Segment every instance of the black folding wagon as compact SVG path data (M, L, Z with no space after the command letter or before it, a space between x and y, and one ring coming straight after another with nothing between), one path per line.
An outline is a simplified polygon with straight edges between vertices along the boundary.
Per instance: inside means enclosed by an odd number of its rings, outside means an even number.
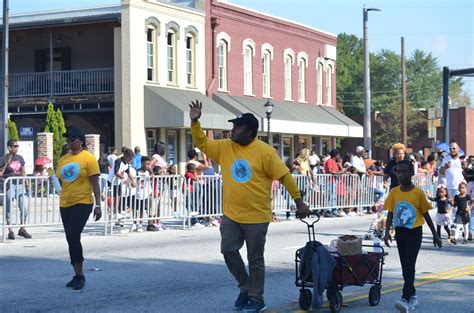
M337 252L330 252L336 262L334 269L331 276L332 280L326 286L326 293L330 309L332 313L336 313L340 311L342 307L343 300L341 291L348 286L363 286L368 283L373 286L369 289L368 299L370 306L378 306L381 296L382 278L384 259L387 254L381 246L367 245L362 246L372 251L356 255L344 256ZM307 310L311 307L312 299L312 294L311 290L314 286L312 279L312 275L306 275L304 280L300 275L300 267L302 259L303 248L299 248L295 254L295 271L296 275L295 285L300 288L299 305L302 310ZM319 221L319 215L313 220L300 219L307 225L309 241L316 242L314 225Z

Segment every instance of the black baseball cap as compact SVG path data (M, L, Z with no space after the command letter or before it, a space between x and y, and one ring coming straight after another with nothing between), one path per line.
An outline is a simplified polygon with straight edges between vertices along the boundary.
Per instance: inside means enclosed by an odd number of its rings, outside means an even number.
M253 114L249 113L245 113L235 118L227 121L233 123L236 125L248 125L252 129L258 130L259 124L258 120L257 119Z
M63 137L69 138L72 137L78 138L82 140L85 144L85 136L81 129L80 129L76 127L70 127L67 131L67 132L63 134Z

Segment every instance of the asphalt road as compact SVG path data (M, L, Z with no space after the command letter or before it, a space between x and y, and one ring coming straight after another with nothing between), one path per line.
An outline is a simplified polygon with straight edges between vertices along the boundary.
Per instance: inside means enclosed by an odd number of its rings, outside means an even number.
M169 229L165 231L122 234L107 236L98 235L103 229L92 226L85 230L83 241L86 261L84 265L87 282L84 290L74 291L64 286L72 275L72 269L68 262L67 245L60 228L29 229L35 238L31 240L20 238L0 244L0 312L185 312L233 312L233 303L238 293L235 282L227 270L219 250L219 227L209 227L189 230ZM425 226L423 243L417 264L417 291L420 303L417 312L474 312L474 298L471 293L474 283L474 243L463 245L446 244L440 251L432 246L429 228ZM299 291L295 286L295 251L307 242L306 226L299 221L284 221L271 224L268 232L266 250L266 280L265 295L268 312L294 312L299 310L298 301ZM383 278L382 298L378 306L370 307L367 300L368 286L347 288L343 290L344 305L341 312L395 312L393 304L401 295L402 277L396 246L388 250ZM316 224L317 240L326 243L342 234L364 235L370 225L372 216L323 219ZM328 308L317 312L330 312ZM241 251L245 259L245 248Z

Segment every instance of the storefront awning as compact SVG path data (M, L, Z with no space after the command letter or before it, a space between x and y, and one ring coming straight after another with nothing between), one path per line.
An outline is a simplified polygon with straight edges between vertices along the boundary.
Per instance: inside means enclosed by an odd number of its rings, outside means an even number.
M332 107L285 101L273 101L274 107L271 117L271 133L278 133L339 137L363 137L363 127L352 120ZM250 112L260 117L260 131L267 131L267 122L264 104L268 100L239 96L232 96L222 93L215 93L212 99L226 109L235 114Z
M230 112L201 93L197 91L184 90L152 86L145 86L144 93L144 119L146 128L182 128L190 126L189 111L189 104L197 99L203 103L203 111L200 120L202 127L208 129L231 129L233 125L227 121L230 119L235 118L235 114Z

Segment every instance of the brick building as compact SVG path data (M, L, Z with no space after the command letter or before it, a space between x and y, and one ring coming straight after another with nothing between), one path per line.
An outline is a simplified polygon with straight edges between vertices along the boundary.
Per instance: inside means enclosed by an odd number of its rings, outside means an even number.
M313 149L320 153L325 153L334 146L336 137L362 137L362 127L335 109L336 87L336 35L320 30L223 1L206 0L206 51L211 52L206 55L206 94L225 108L234 113L251 112L260 117L261 125L260 137L266 140L267 122L264 105L269 100L275 105L271 116L270 141L279 151L283 159L292 159L296 152L305 147Z

